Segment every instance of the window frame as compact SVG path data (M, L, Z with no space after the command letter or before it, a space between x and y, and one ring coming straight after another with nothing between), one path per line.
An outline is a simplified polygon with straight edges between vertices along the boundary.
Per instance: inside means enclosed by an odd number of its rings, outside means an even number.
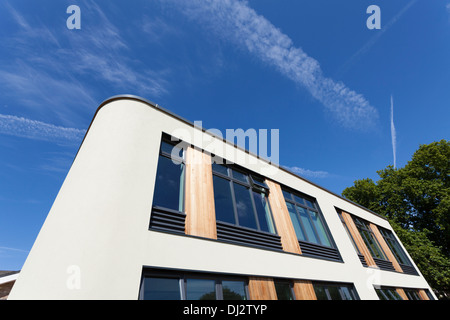
M273 280L275 289L277 296L277 300L280 300L278 296L278 291L277 293L276 287L277 283L280 284L284 285L288 285L289 287L290 294L292 299L290 300L296 300L293 281L285 279L280 279L274 278Z
M234 223L217 219L220 223L230 224L241 228L245 228L258 231L258 232L267 233L275 235L278 235L271 207L268 198L270 191L269 187L265 183L265 178L262 176L234 164L225 163L225 161L214 163L217 161L216 156L212 156L212 170L213 178L216 176L225 180L228 181L231 193L231 195L233 210ZM256 228L250 227L240 224L239 219L236 198L235 183L246 188L247 188L251 200L253 216L256 224ZM269 231L265 231L261 227L261 223L258 214L253 193L253 191L264 195L269 211L270 221L267 221ZM247 176L247 183L233 176L233 172L237 172ZM224 167L226 168L227 176L221 172L214 169L214 165ZM253 180L261 180L262 182L257 183ZM273 233L269 230L273 228ZM265 186L261 186L263 182Z
M412 263L400 245L400 244L395 237L393 232L389 230L385 229L381 227L378 227L379 230L382 236L392 253L399 264L402 265L413 267Z
M404 300L401 296L396 290L397 290L397 288L391 287L386 287L382 286L382 287L375 288L376 293L380 300ZM381 298L384 297L384 299Z
M188 144L180 139L171 136L163 132L161 138L158 156L158 161L156 167L155 183L154 188L152 203L152 208L157 208L166 211L174 211L182 213L185 213L186 196L185 192L186 188L186 152ZM183 181L182 186L180 183L180 187L183 190L180 190L179 201L182 201L181 210L180 212L180 204L178 210L157 205L154 204L156 189L157 185L156 183L156 179L158 175L158 168L161 156L172 161L174 160L181 163L179 164L183 166ZM182 157L172 157L172 154L167 152L163 149L163 143L171 145L174 147L180 144L183 145L181 149L183 153Z
M187 280L192 279L209 280L214 281L214 286L216 298L215 300L223 300L223 282L230 281L236 281L243 282L245 297L244 301L250 300L249 290L248 287L249 281L247 277L222 274L177 270L152 269L144 268L143 275L142 273L139 295L139 300L144 300L144 294L145 290L144 285L146 278L156 278L177 279L179 284L180 296L180 300L185 301L187 300Z
M316 287L323 287L328 300L332 300L331 295L328 289L329 287L333 287L338 289L338 292L341 298L341 300L348 300L342 290L344 290L341 288L347 288L349 292L349 293L352 297L352 300L360 300L360 298L356 290L355 286L351 283L324 282L320 281L314 281L312 282L314 290L317 298Z
M358 231L360 234L366 246L374 259L378 259L390 262L386 254L382 248L375 235L373 231L370 227L369 222L361 218L354 216L352 216L352 218ZM380 257L376 256L376 252L375 254L374 249L370 244L370 240L372 240L377 250ZM372 239L367 239L366 232L370 237Z
M285 201L290 203L294 207L297 218L302 232L306 240L302 240L297 238L297 240L307 242L315 245L319 245L324 247L338 249L331 234L330 230L316 199L295 190L282 186L282 190L283 196ZM296 207L298 206L306 210L308 218L309 224L311 225L314 235L319 242L310 241L299 212ZM330 243L330 246L323 244L320 238L319 234L310 214L309 215L309 211L316 212L319 219L324 228L325 235ZM307 206L306 204L300 203L295 200L295 196L296 196L310 202L314 207ZM290 199L286 199L286 193L290 193L291 197Z

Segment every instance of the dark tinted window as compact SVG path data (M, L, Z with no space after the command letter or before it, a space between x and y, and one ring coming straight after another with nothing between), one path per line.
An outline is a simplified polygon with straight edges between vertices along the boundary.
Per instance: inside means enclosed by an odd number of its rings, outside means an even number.
M186 279L186 300L216 300L216 296L215 281L208 279Z
M278 301L279 300L294 300L291 287L289 283L287 282L281 282L275 281L275 287Z
M255 217L255 213L254 211L249 188L239 184L234 183L234 188L236 203L237 214L239 225L255 229L257 228Z
M153 203L154 205L180 211L183 211L184 183L184 164L178 161L174 161L162 155L160 155L158 162L157 174L156 179Z
M222 281L222 285L223 299L226 300L246 300L245 283L246 282L240 281Z
M213 176L214 190L215 211L216 215L216 219L222 221L230 223L235 224L235 220L233 202L230 185L229 181L224 179L217 176Z
M164 278L152 277L148 277L144 279L144 283L143 300L181 300L179 279L175 278Z

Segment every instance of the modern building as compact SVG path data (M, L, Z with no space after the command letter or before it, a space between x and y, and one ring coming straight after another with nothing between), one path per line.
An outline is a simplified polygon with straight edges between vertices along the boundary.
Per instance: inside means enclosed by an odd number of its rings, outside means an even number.
M100 105L88 130L65 180L12 290L8 299L246 299L250 300L269 299L313 300L318 299L358 299L367 300L390 299L437 299L431 289L385 218L272 163L146 100L132 96L117 96L109 99Z

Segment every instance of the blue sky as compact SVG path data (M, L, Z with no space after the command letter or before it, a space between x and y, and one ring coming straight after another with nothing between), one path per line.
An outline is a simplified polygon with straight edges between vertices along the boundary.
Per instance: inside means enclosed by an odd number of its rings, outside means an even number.
M450 137L450 0L327 0L248 0L187 1L177 0L93 1L1 0L0 8L0 270L17 270L21 268L61 186L98 105L110 96L121 94L134 94L150 100L191 121L201 121L205 129L278 129L280 137L279 160L281 165L338 194L355 180L369 177L377 181L376 171L391 165L404 166L418 146ZM381 29L368 30L366 8L373 3L381 8ZM78 5L81 10L81 29L69 30L66 25L68 5Z

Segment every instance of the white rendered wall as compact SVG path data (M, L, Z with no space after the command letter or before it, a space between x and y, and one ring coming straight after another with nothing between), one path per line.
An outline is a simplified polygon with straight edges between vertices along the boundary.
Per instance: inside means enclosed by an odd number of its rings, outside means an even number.
M190 237L167 234L148 230L161 135L163 131L191 143L207 135L200 130L143 102L129 99L120 99L107 103L98 112L12 290L9 299L137 299L143 266L159 267L225 273L353 283L361 299L378 299L372 285L430 289L423 276L414 276L363 267L336 212L335 206L392 231L387 221L312 184L282 170L278 170L269 178L316 198L336 244L345 263L335 262L217 242ZM235 162L251 170L267 175L268 164L240 150L230 147L246 160ZM226 153L208 149L206 144L205 149L225 158L229 158Z

